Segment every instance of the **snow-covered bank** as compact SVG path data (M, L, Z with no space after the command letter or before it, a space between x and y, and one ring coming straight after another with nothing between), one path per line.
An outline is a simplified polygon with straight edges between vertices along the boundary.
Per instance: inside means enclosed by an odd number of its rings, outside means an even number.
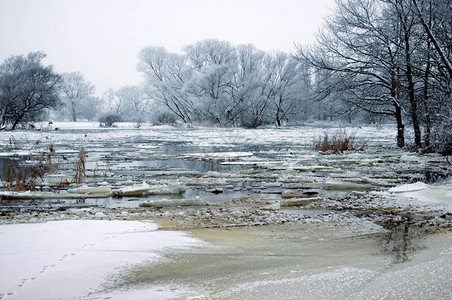
M109 285L114 277L120 275L127 268L143 262L150 262L162 259L161 252L177 248L188 247L203 244L198 240L190 237L182 232L158 231L155 223L132 221L109 221L79 220L77 221L61 221L32 224L13 224L0 226L0 299L70 299L81 298L86 299L90 294L101 291ZM173 291L157 288L146 292L148 296L162 299L172 296L177 295L178 291Z

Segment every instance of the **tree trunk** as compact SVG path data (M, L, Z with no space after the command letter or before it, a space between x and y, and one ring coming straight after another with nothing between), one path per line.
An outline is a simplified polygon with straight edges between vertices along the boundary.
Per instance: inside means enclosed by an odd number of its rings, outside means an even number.
M431 127L431 121L429 105L428 103L429 99L429 81L431 65L430 56L430 41L427 41L427 59L426 66L424 74L423 101L424 111L425 109L425 127L424 144L426 149L430 149Z
M415 138L415 144L418 148L422 147L421 140L421 132L419 122L418 110L416 101L415 96L414 84L412 74L411 65L407 66L407 76L409 93L409 97L411 108L411 115L413 127Z
M408 85L408 92L411 109L411 114L412 122L415 138L415 144L418 148L422 147L421 140L421 132L419 122L417 103L415 97L415 88L413 78L413 74L411 62L410 45L410 35L408 31L408 28L404 28L405 51L406 74Z
M11 130L15 130L17 126L25 115L25 112L15 118L13 123L12 126Z
M277 125L279 128L281 125L280 111L279 107L277 107L276 112L276 118L275 116Z
M282 97L280 94L279 102L277 106L276 107L276 122L278 127L281 127L281 115L280 117L281 107Z
M76 116L76 105L74 101L73 102L72 100L71 105L72 121L75 122L76 122L77 117Z
M405 146L404 133L404 128L402 116L402 111L401 107L398 103L394 103L395 109L395 115L397 123L397 145L399 148L403 148Z
M391 84L390 93L393 100L393 104L395 108L395 114L397 125L397 146L402 149L405 145L404 132L404 128L402 112L402 108L399 101L400 97L399 90L400 84L398 79L399 77L399 72L400 72L399 68L395 68L391 73Z

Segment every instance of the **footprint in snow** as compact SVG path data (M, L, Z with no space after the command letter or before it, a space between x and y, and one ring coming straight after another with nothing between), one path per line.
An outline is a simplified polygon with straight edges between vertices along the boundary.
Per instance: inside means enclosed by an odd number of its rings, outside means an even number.
M3 299L4 299L8 296L11 296L15 294L15 292L6 292L4 293L0 293L0 300Z

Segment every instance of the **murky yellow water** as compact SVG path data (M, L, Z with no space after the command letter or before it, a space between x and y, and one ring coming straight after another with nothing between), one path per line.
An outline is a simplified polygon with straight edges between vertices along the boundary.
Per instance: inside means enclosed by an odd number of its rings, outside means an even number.
M381 251L378 245L378 238L364 235L358 235L349 229L332 225L318 224L301 225L289 224L288 225L234 228L230 229L195 229L190 234L209 243L193 250L169 254L166 262L144 266L127 275L125 280L127 284L167 285L169 283L182 286L187 286L197 291L189 295L209 299L246 299L271 298L279 293L283 294L289 288L296 292L290 295L298 295L296 286L304 287L297 283L304 278L320 282L322 277L315 277L329 273L339 276L344 272L349 273L356 269L356 277L363 269L379 270L388 266L392 260L390 255Z

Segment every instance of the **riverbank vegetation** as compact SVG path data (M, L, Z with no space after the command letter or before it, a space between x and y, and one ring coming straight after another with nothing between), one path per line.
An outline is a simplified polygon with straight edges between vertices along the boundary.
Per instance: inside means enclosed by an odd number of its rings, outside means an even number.
M0 129L15 129L21 126L27 128L31 122L51 118L55 120L99 120L106 126L112 126L99 119L108 115L132 122L139 128L143 122L179 124L183 123L235 127L254 128L265 125L298 125L315 120L350 123L394 123L397 129L397 145L402 148L407 146L448 155L452 154L452 107L451 88L452 72L451 55L452 15L449 1L417 0L338 0L334 10L318 33L316 42L310 46L297 45L292 53L262 51L250 44L238 45L214 39L202 40L186 46L178 53L172 53L162 47L145 47L138 53L139 59L137 70L144 76L141 86L125 86L116 90L110 89L101 97L95 97L95 86L79 72L57 74L52 67L41 63L46 54L39 52L9 57L0 66Z

